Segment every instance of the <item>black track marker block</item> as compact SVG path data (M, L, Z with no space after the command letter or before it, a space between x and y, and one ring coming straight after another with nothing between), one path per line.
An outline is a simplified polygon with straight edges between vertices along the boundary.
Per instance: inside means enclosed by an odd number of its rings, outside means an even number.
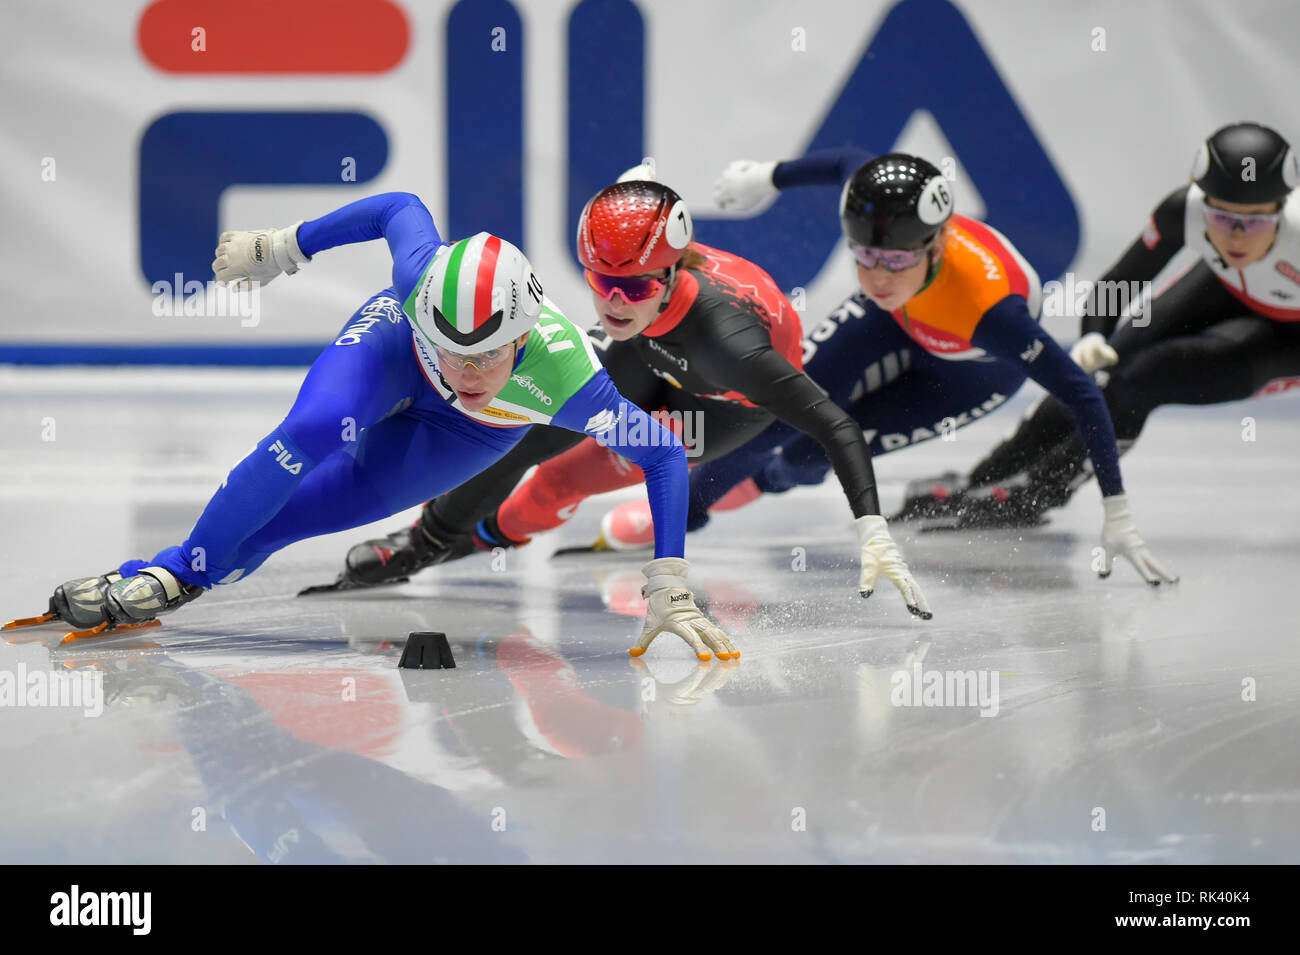
M440 632L413 632L408 635L399 664L399 668L420 669L456 668L456 665L446 635Z

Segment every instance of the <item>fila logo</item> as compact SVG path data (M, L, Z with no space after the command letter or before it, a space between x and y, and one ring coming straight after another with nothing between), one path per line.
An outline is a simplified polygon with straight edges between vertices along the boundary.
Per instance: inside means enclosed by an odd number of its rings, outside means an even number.
M1033 363L1043 350L1044 346L1042 339L1035 339L1031 345L1018 356L1026 363Z
M292 456L285 448L282 442L278 440L267 450L277 454L277 461L281 467L290 473L296 475L300 473L302 469L302 462L296 462L291 465Z

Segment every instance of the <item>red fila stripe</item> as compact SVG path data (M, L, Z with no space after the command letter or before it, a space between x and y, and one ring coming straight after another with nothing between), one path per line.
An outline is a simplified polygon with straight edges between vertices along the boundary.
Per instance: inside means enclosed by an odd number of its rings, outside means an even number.
M392 0L224 0L219 3L188 0L155 0L142 11L137 22L137 43L145 59L158 69L175 73L204 74L331 74L382 73L393 69L407 56L411 27L403 7Z
M493 279L501 247L501 240L495 236L490 236L483 247L476 278L473 318L473 328L477 329L489 319L493 313L492 300Z

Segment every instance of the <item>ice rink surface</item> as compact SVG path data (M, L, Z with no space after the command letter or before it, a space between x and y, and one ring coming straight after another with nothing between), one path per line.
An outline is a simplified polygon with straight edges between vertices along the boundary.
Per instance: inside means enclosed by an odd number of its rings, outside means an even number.
M210 593L143 633L59 648L63 628L21 632L0 646L0 674L102 673L103 709L29 705L0 707L0 862L1097 862L1300 862L1300 395L1204 409L1161 409L1123 468L1137 524L1155 555L1183 578L1175 587L1148 588L1126 564L1103 582L1090 569L1102 518L1095 484L1037 530L928 533L900 524L893 531L936 613L928 623L912 619L890 585L859 599L851 518L834 480L720 515L687 542L695 592L742 647L740 663L697 665L683 642L663 636L640 662L626 654L640 625L640 554L547 559L555 546L589 540L611 499L588 501L569 525L492 565L488 554L429 571L404 586L352 595L294 599L299 587L332 579L349 544L400 525L403 518L289 547L248 580ZM180 543L222 476L287 410L302 371L0 369L0 617L40 613L54 585ZM971 464L1016 423L1024 398L946 441L876 459L886 513L898 505L905 480ZM901 674L984 680L984 705L903 705ZM458 662L454 671L400 671L396 665L407 632L445 630Z

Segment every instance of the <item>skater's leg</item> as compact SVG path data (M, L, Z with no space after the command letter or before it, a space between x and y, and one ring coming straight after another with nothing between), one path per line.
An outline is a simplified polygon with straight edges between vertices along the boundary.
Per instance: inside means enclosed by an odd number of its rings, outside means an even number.
M1169 404L1202 405L1246 399L1274 379L1300 375L1300 330L1252 314L1225 320L1195 334L1166 338L1136 352L1111 371L1105 392L1121 451L1132 447L1154 408ZM991 488L1001 499L1001 506L984 506L995 518L998 511L1019 511L1021 523L1034 521L1049 508L1063 505L1091 476L1090 463L1081 438L1074 432L1031 462L1025 470ZM985 519L973 510L964 518L969 524Z
M1136 440L1152 410L1166 404L1209 405L1250 398L1272 379L1300 375L1300 329L1254 315L1244 315L1215 324L1199 334L1170 339L1144 350L1112 374L1106 390L1118 438Z
M381 317L365 333L341 336L323 351L308 373L286 418L234 467L206 507L184 544L154 559L188 584L209 587L223 580L213 569L241 566L235 558L247 540L280 511L322 462L353 444L366 429L403 402L411 401L422 383L410 351L410 329L401 318L400 306L391 288L371 298L347 323L363 317ZM145 562L132 560L122 566L123 577L135 573Z
M1144 351L1174 337L1195 333L1240 312L1240 306L1204 263L1200 263L1154 298L1137 324L1125 319L1108 340L1120 356L1116 367L1099 374L1099 381L1105 381L1139 358ZM1063 445L1083 445L1076 439L1074 418L1062 402L1049 394L1036 403L1016 431L973 467L968 481L972 487L1004 482L1046 463L1039 473L1063 475L1068 484L1077 455L1064 450ZM1116 421L1117 436L1127 449L1136 435L1121 435ZM1113 421L1118 409L1108 393L1107 398Z
M589 496L643 483L644 475L639 467L592 439L588 439L572 449L541 463L536 472L515 489L497 511L496 526L511 541L520 542L535 534L558 526L573 516L578 504ZM675 393L668 395L669 406L654 413L664 425L682 437L683 431L700 452L697 461L724 455L760 431L769 419L763 412L738 406L731 407L705 401L689 395Z
M747 443L725 455L690 469L690 497L687 522L688 531L696 530L708 523L710 509L736 486L754 476L761 490L765 492L784 489L765 487L760 477L768 461L772 459L773 451L783 443L801 435L796 429L777 420Z
M1000 407L1020 388L1025 379L1017 369L1000 362L950 362L920 352L913 357L910 368L891 383L861 395L846 408L864 429L873 457L925 442L968 426ZM782 447L782 454L771 461L766 479L769 483L818 484L823 480L830 466L819 445L802 434Z
M642 483L644 479L641 469L612 450L589 438L538 465L537 470L508 496L496 513L497 528L512 542L520 543L543 531L559 526L572 516L578 504L588 496Z
M1026 470L1061 442L1069 439L1075 431L1074 417L1062 401L1050 394L1039 399L1022 419L1016 430L999 444L971 470L968 482L973 486L991 484Z
M296 541L361 526L414 506L463 482L467 477L493 464L520 438L523 429L499 429L477 424L448 408L441 422L403 412L368 428L355 452L336 451L302 483L295 494L266 525L242 543L230 563L215 571L234 580L258 567L269 555Z

